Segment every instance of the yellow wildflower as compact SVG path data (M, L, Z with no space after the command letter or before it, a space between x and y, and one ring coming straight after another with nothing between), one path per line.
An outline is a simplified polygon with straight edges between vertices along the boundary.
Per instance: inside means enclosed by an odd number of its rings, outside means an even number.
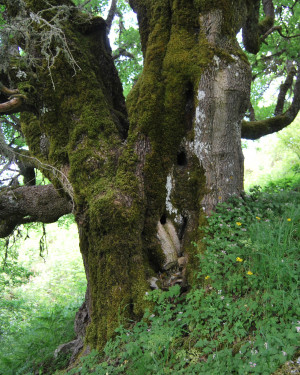
M257 216L256 217L257 220L261 220L261 218Z
M209 276L207 276L206 275L205 280L207 280L211 277Z
M236 225L241 226L243 224L240 222L236 222Z
M243 262L243 259L239 257L237 257L236 260L238 262Z
M249 270L247 273L247 275L253 275L253 273Z
M287 222L288 220L290 223L291 219L292 218L287 218Z

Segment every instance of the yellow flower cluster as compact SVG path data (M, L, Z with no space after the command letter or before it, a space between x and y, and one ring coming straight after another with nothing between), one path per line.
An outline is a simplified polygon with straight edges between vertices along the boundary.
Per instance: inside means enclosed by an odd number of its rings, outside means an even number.
M243 224L240 222L236 222L236 225L241 226Z
M254 275L252 274L254 273L249 270L247 273L247 275Z
M261 220L261 218L257 216L256 217L257 220Z
M239 257L237 257L236 260L238 262L243 262L243 259Z
M291 220L291 218L287 218L287 221L290 222Z

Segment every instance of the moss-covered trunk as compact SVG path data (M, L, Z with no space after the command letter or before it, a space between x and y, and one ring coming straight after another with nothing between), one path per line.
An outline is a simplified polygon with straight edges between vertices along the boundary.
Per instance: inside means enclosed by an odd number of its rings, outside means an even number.
M62 54L58 56L53 67L49 71L46 64L38 69L30 78L18 85L19 89L34 105L32 113L24 112L21 117L22 127L32 155L36 157L42 162L41 169L62 194L68 195L72 202L80 236L80 247L84 262L88 283L85 308L85 313L80 313L78 319L83 316L85 323L90 322L86 334L86 341L94 347L102 347L122 318L138 318L142 313L143 296L148 288L146 281L145 270L147 262L144 258L141 234L143 230L145 210L145 199L139 186L139 181L135 174L137 156L135 151L126 150L126 140L128 133L128 118L121 86L113 61L106 34L106 25L102 19L91 20L74 10L73 17L64 30L78 68L74 70ZM76 330L81 334L86 333L84 328L78 321Z
M240 136L240 124L248 100L250 81L248 64L235 39L235 34L243 22L244 0L233 1L132 0L131 4L138 15L145 63L143 73L128 98L129 130L122 91L107 44L104 23L99 19L89 23L75 14L65 30L74 57L79 67L76 74L61 56L56 59L50 78L46 65L19 86L20 91L33 98L34 114L22 113L22 127L32 154L44 163L43 172L72 199L80 236L80 245L88 281L85 321L89 323L86 334L86 343L100 349L113 332L119 322L127 318L136 319L141 316L144 306L143 296L150 287L166 287L176 282L184 286L191 281L195 259L191 240L197 240L197 228L217 202L241 191L243 182ZM49 148L41 147L46 138Z
M191 240L197 240L197 229L217 203L224 201L234 194L240 194L243 188L243 157L241 149L241 122L249 101L251 76L248 61L237 42L236 34L247 17L247 2L242 0L233 3L229 1L187 1L181 0L163 1L130 0L130 4L137 13L144 57L144 70L139 80L129 95L127 102L130 120L128 147L136 149L141 135L146 138L149 145L143 156L145 163L143 170L143 180L146 203L145 225L142 235L143 247L157 271L165 270L175 264L178 256L180 265L187 264L179 274L181 284L192 283L192 276L196 263ZM162 278L162 283L175 282L169 271ZM168 258L163 266L159 263L161 249Z

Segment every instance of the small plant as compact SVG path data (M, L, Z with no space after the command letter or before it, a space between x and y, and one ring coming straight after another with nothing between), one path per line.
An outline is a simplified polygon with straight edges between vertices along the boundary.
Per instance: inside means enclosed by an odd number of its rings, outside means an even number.
M51 281L41 279L40 283L32 293L27 292L26 299L8 298L5 303L14 307L11 321L15 320L19 324L12 324L1 341L0 374L31 375L35 373L80 375L95 374L149 375L182 374L186 375L229 374L273 374L281 365L294 358L299 340L300 324L299 320L298 267L299 262L298 247L300 236L300 193L295 191L278 191L269 193L255 186L250 194L232 198L229 202L219 205L213 215L207 219L209 225L201 229L206 247L205 253L198 252L199 268L195 275L196 283L188 293L182 294L179 286L173 286L168 291L156 290L145 294L150 307L139 322L123 322L115 332L115 337L108 342L102 352L92 351L88 356L81 358L78 366L66 372L56 370L66 365L69 357L61 357L54 361L53 352L58 345L72 337L72 323L78 302L73 300L64 284L79 288L83 293L84 287L74 281L81 272L76 264L69 264L72 269L71 275L62 283L60 269L65 271L61 258L52 264L55 271L50 277ZM41 295L41 300L53 297L57 289L56 306L40 305L40 310L32 309L35 294ZM28 314L32 314L31 318L21 322ZM16 289L9 289L15 293Z
M92 373L101 375L112 374L140 375L149 374L271 374L294 355L299 338L299 324L298 265L298 255L300 207L300 194L293 192L266 193L255 187L251 194L238 198L233 198L228 202L218 206L215 214L208 218L209 226L200 229L205 232L206 252L198 255L200 262L197 275L198 284L186 295L181 295L178 285L168 291L154 290L144 297L153 304L152 310L147 310L141 322L132 322L128 327L120 326L116 331L116 337L109 341L101 354L94 351L89 356L82 358L82 364L69 373L83 375Z

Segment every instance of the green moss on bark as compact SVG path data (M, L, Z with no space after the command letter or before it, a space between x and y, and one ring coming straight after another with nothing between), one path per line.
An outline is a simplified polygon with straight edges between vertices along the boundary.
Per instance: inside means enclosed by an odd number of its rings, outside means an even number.
M201 30L199 15L193 4L180 1L167 2L163 1L155 1L152 6L147 8L147 19L151 32L147 25L147 45L144 70L138 82L128 97L127 102L131 123L131 132L140 132L150 138L152 152L148 154L144 170L147 207L145 224L143 232L144 246L147 250L152 263L159 269L163 262L163 256L155 236L157 223L165 211L167 176L176 162L181 143L183 139L193 138L192 124L187 125L187 103L189 96L196 97L199 82L202 72L212 60L215 52L208 44ZM200 212L200 202L204 194L205 176L198 163L194 162L188 169L191 174L188 178L178 178L177 195L174 204L182 212L190 210L193 205L197 218L193 217L193 234L198 226L198 216ZM191 237L187 235L187 240L184 245L185 251L192 253L189 244Z
M182 0L151 0L133 1L139 10L145 65L143 73L128 98L128 105L131 123L126 145L124 141L127 135L126 112L122 96L122 92L105 37L105 26L101 20L95 20L89 25L67 23L65 32L72 48L73 55L80 69L75 72L62 55L57 58L50 77L46 62L36 73L38 80L34 83L25 83L37 87L38 99L35 103L35 115L22 114L22 126L32 154L58 169L65 170L74 192L75 212L80 231L81 246L88 279L89 289L88 303L90 308L91 322L87 331L86 343L101 350L122 319L139 319L145 305L143 296L149 287L146 280L151 273L160 270L164 261L164 256L156 237L157 223L166 210L166 180L176 162L184 139L193 140L192 118L201 74L211 63L215 54L226 53L208 43L201 27L199 13L205 11L204 6L207 2L197 1L197 6ZM189 160L187 169L175 169L176 183L172 200L182 214L189 211L191 224L185 236L184 248L191 261L191 269L195 258L195 250L190 241L196 238L198 225L204 218L199 204L205 193L205 174L195 157ZM149 141L150 146L142 166L135 148L140 136ZM47 159L42 155L39 147L41 134L46 134L50 141L50 147ZM212 2L209 9L231 9L225 0L220 3ZM229 39L234 34L229 25L233 18L226 16L225 30ZM52 79L56 87L53 91ZM137 172L140 166L140 177Z
M49 73L46 63L37 69L35 82L23 82L20 86L20 91L28 91L28 101L33 100L35 114L23 113L21 118L22 128L28 142L31 154L39 158L42 162L64 172L73 188L76 218L81 234L81 249L85 262L90 294L88 300L91 310L91 323L87 332L87 344L101 349L119 323L119 319L138 318L142 313L144 304L143 297L147 288L145 270L147 266L147 257L143 257L141 236L144 210L138 194L133 195L137 185L134 173L135 157L134 153L127 153L128 160L118 172L118 160L127 131L127 116L122 90L107 43L105 33L105 24L100 20L95 20L87 28L82 25L67 23L64 31L72 48L72 53L80 69L74 70L62 53L57 58ZM44 133L50 141L48 156L43 155L40 149L40 140ZM49 177L58 188L61 184L56 174L49 171ZM30 92L26 89L32 86L36 87L36 92ZM125 168L132 164L132 173Z

